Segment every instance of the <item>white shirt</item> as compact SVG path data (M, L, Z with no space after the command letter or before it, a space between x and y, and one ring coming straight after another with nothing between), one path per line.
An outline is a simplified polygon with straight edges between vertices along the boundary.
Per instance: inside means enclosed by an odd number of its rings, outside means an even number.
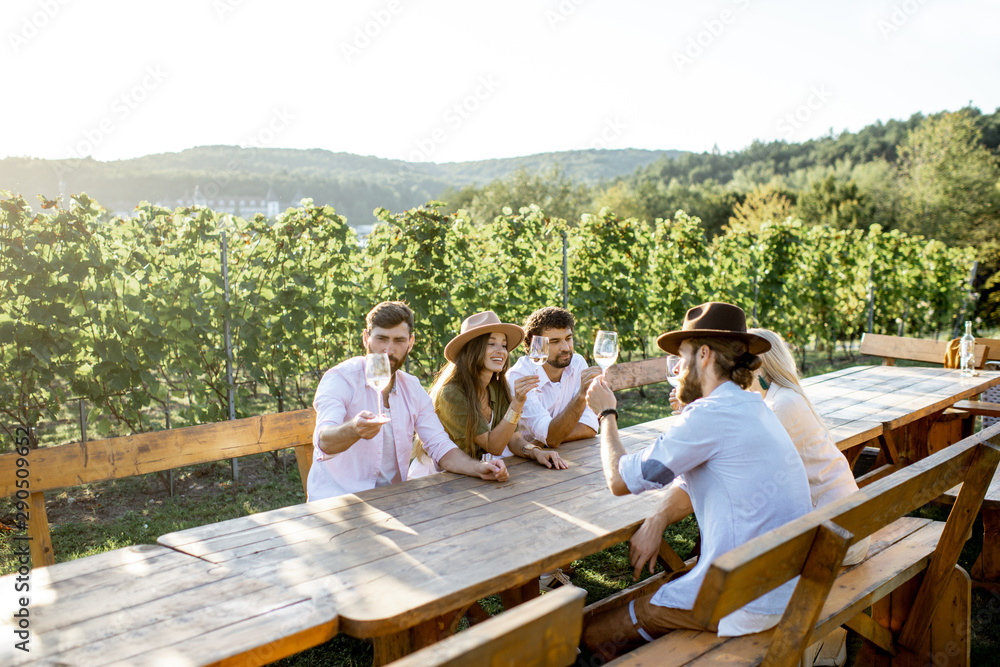
M547 437L549 426L553 419L564 411L579 391L582 372L588 366L583 356L575 353L572 357L570 365L564 368L559 382L552 382L545 371L534 365L527 356L522 356L507 373L507 378L512 394L516 379L529 375L538 375L540 379L538 390L529 392L525 402L519 424L522 432L538 441L547 444ZM591 428L596 432L598 428L598 417L589 407L585 407L579 422Z
M374 488L382 466L385 441L384 428L373 438L359 440L345 451L335 454L325 454L318 444L319 433L326 426L340 426L364 410L377 414L382 395L366 385L364 370L364 357L353 357L326 371L318 386L313 405L317 414L313 439L314 457L307 480L308 501L312 501ZM432 459L437 461L457 446L449 438L436 414L432 401L417 378L402 371L396 371L394 387L388 398L392 422L391 428L396 464L403 481L411 457L414 433L418 436Z
M401 481L401 478L399 466L395 459L395 441L392 428L391 411L389 407L384 407L383 412L390 419L381 427L381 433L383 437L382 456L379 473L376 483L376 487L387 486Z
M687 574L661 587L650 601L657 605L690 611L710 564L719 556L812 510L807 477L801 460L785 429L757 393L745 391L732 382L724 382L708 396L688 404L670 426L646 450L620 458L618 470L632 494L665 487L681 475L703 536L702 552L695 567ZM719 636L730 636L763 630L778 623L797 582L795 578L719 621Z
M803 397L792 389L772 383L763 401L775 414L789 435L804 464L809 482L813 506L818 507L828 504L859 489L846 459L834 442L829 433L818 420Z

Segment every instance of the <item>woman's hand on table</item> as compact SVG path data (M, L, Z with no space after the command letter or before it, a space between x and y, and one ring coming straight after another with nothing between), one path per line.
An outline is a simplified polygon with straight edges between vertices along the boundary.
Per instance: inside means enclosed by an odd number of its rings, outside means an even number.
M535 460L548 468L557 469L567 469L568 465L560 456L556 451L548 449L537 448L532 450Z
M480 462L480 469L478 474L481 479L488 481L492 481L503 482L509 480L509 473L502 458L496 458L489 461Z
M538 386L540 380L538 376L534 374L530 374L520 377L514 381L514 394L512 403L518 406L523 406L529 392Z

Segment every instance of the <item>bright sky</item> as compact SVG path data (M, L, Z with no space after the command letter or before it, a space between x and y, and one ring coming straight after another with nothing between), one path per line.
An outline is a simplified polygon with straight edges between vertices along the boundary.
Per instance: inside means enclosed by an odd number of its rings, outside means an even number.
M463 161L595 147L732 151L756 139L800 141L913 114L959 109L970 102L987 113L999 108L1000 4L973 0L848 0L830 3L783 0L713 0L698 2L639 0L285 0L281 2L258 0L4 0L0 15L0 64L6 93L0 108L0 156L124 158L214 144L324 149L416 161Z

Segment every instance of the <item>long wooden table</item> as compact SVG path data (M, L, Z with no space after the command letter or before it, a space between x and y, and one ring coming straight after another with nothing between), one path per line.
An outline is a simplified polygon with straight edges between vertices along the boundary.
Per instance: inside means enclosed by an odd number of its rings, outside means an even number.
M0 665L169 665L178 667L211 664L263 665L329 639L338 633L337 614L318 598L285 589L178 551L155 545L138 545L33 570L20 580L17 573L0 578L0 623L5 639L0 645ZM22 618L26 619L27 651L19 650L15 643L23 640L15 635ZM21 597L29 602L22 612ZM19 582L29 587L17 592Z
M512 479L500 484L444 473L383 488L282 509L164 535L157 546L134 547L37 570L32 572L32 654L22 654L3 644L0 663L149 664L160 659L176 664L226 663L262 664L321 642L338 631L375 640L376 664L383 664L446 635L471 603L502 590L536 587L539 574L625 540L656 507L658 493L616 498L607 491L596 438L565 445L559 451L570 464L569 470L551 470L521 459L508 460ZM830 425L842 450L857 447L897 428L926 419L956 401L1000 383L1000 372L965 380L951 370L861 366L806 380L806 390ZM650 444L669 422L668 418L621 429L626 450L638 451ZM13 587L13 576L0 579L0 586Z

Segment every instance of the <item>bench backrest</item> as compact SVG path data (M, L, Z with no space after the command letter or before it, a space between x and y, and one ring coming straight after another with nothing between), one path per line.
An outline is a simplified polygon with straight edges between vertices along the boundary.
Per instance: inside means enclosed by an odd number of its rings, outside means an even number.
M566 667L575 663L582 630L583 609L586 590L571 586L565 586L512 608L469 629L391 663L389 667L503 667L513 665L530 665L534 667Z
M895 360L899 359L943 365L949 341L941 341L868 333L864 333L862 339L859 354L882 357L884 365L894 365ZM974 355L976 368L982 368L987 358L988 346L981 340L977 338Z
M667 381L666 362L666 356L657 358L619 363L608 369L606 379L612 390L616 391L634 388Z
M777 631L787 642L788 634L797 635L790 643L800 652L804 648L848 547L852 544L938 497L953 486L964 482L960 498L952 509L913 608L921 611L910 616L929 619L938 601L937 593L956 562L1000 459L1000 428L999 424L869 484L860 491L812 512L722 555L711 564L694 606L694 619L703 624L714 622L797 576L803 575L788 608L815 610L815 617L804 621L786 613Z
M977 338L976 341L977 345L981 344L988 348L986 359L988 361L1000 361L1000 339Z
M0 497L15 496L29 506L24 509L34 566L51 565L54 561L43 492L88 483L117 479L294 447L304 490L312 458L312 437L315 421L315 410L308 409L229 421L35 449L22 456L16 452L0 455Z

